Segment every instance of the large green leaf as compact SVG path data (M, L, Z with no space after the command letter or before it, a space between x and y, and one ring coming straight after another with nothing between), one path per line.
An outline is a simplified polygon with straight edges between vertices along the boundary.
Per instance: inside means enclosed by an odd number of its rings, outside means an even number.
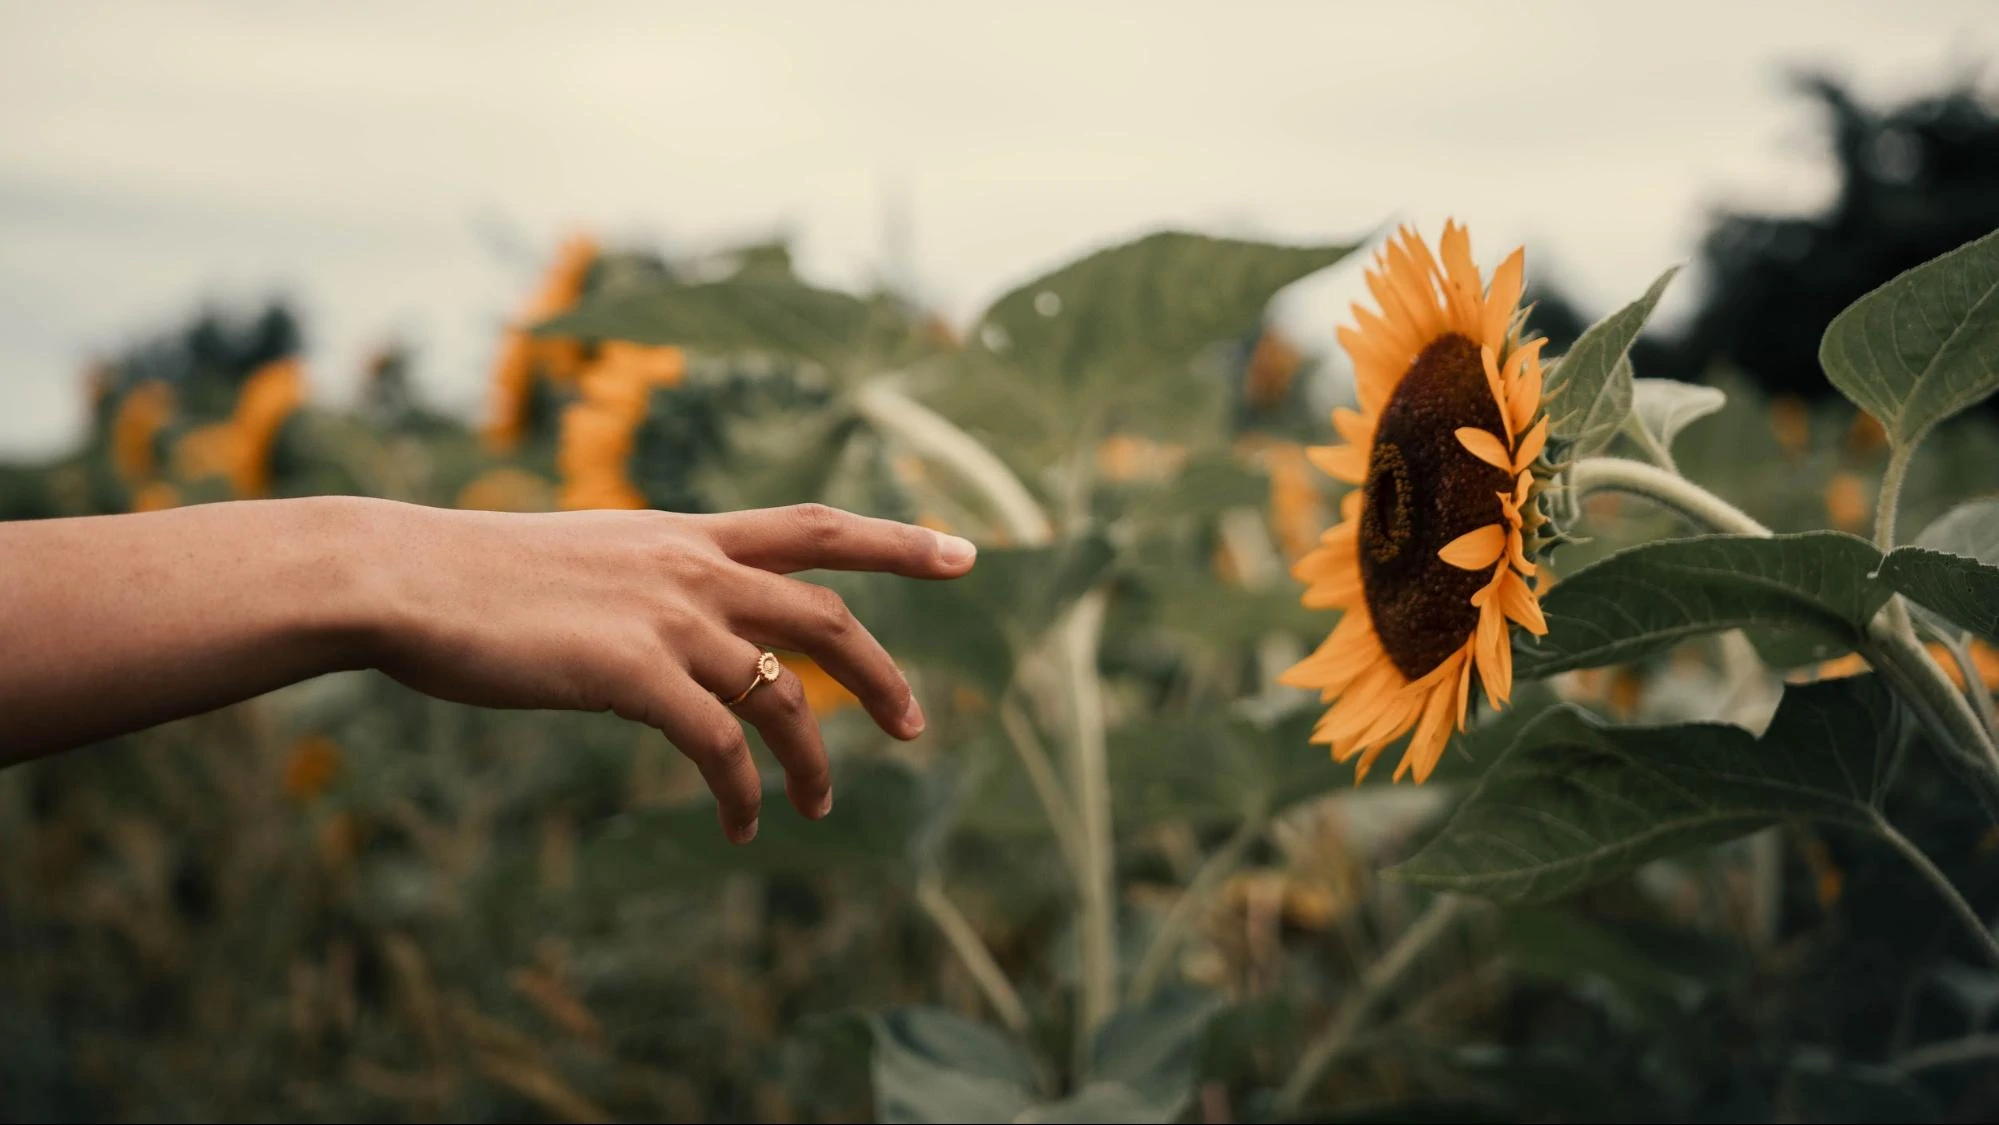
M1726 394L1720 388L1670 379L1639 378L1632 380L1633 400L1631 417L1663 449L1669 449L1678 433L1691 423L1721 410L1726 404Z
M1678 268L1674 267L1661 275L1641 298L1599 321L1580 336L1548 374L1547 409L1550 437L1571 456L1586 456L1604 449L1623 425L1632 408L1634 392L1628 352Z
M1017 1120L1035 1104L1036 1075L1031 1061L1017 1045L996 1031L939 1009L909 1008L870 1015L869 1022L875 1038L872 1067L877 1120L887 1123L1000 1122Z
M1115 1013L1098 1032L1093 1045L1090 1080L1070 1096L1033 1114L1030 1120L1050 1122L1161 1123L1177 1120L1192 1094L1201 1037L1221 1001L1210 993L1186 988L1166 988L1138 1004Z
M1970 558L1918 547L1902 547L1891 552L1882 563L1879 574L1881 581L1944 619L1969 630L1994 643L1999 643L1999 568Z
M1883 422L1891 442L1904 448L1917 442L1930 427L1999 389L1999 230L1903 273L1855 302L1833 320L1822 338L1819 360L1833 383L1849 398Z
M1934 521L1916 537L1913 545L1974 559L1991 566L1999 566L1999 497L1989 497L1959 504Z
M1541 602L1550 631L1538 641L1517 633L1515 672L1524 677L1632 661L1694 636L1740 628L1765 645L1765 655L1784 665L1822 660L1853 648L1890 591L1869 577L1881 558L1869 543L1844 533L1825 531L1771 537L1709 536L1654 542L1620 551L1557 581Z
M1433 840L1393 873L1409 883L1517 902L1558 898L1670 854L1735 838L1793 816L1872 830L1901 723L1894 696L1872 675L1790 687L1761 739L1734 725L1694 724L1663 727L1611 727L1566 707L1554 710L1528 728Z
M933 1008L901 1009L869 1016L875 1042L873 1070L878 1120L905 1123L1008 1121L1100 1123L1166 1123L1177 1119L1191 1095L1200 1038L1220 1002L1210 994L1186 989L1165 989L1137 1006L1119 1011L1099 1030L1092 1044L1090 1080L1061 1101L1043 1102L1036 1095L1038 1080L1031 1059L1013 1042L996 1031Z
M880 310L856 296L753 275L742 279L692 284L662 283L627 288L588 297L571 311L533 327L537 335L575 338L587 341L619 340L651 345L673 345L717 355L760 355L811 361L841 371L857 357L876 326Z
M1141 386L1163 374L1183 370L1208 345L1245 334L1257 326L1270 299L1285 287L1344 258L1353 247L1337 245L1295 247L1166 231L1102 250L1009 292L987 309L975 333L976 346L1029 373L1055 378L1070 386Z
M856 615L897 659L930 665L965 677L995 697L1011 682L1016 661L1069 606L1103 577L1114 558L1114 550L1104 538L1089 534L1045 548L986 548L971 573L949 582L923 582L876 574L844 573L809 576L843 593Z

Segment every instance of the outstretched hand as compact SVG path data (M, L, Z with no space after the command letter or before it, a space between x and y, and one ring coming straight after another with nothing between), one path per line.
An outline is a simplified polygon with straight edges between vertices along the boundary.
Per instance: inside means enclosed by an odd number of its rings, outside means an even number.
M916 579L949 579L966 573L975 561L972 543L915 526L859 516L815 504L717 515L608 511L526 516L443 511L409 530L407 588L399 597L408 621L385 632L378 667L425 694L474 705L609 711L658 729L698 766L719 803L718 816L731 839L745 843L757 830L762 787L737 715L755 725L785 770L788 799L806 817L824 817L833 802L826 750L798 678L789 670L751 690L733 710L723 704L753 683L765 645L805 653L851 691L885 733L912 739L925 728L921 709L897 665L834 591L787 576L810 569L882 571Z
M924 718L901 671L834 592L789 576L810 569L881 571L916 579L953 579L972 568L975 550L963 539L814 505L711 515L621 511L523 514L454 511L359 497L228 502L152 513L0 524L0 717L0 764L58 752L225 705L330 671L374 667L436 698L491 707L610 711L657 728L697 764L717 798L723 830L740 843L755 835L763 789L737 716L755 725L785 769L789 799L807 818L826 816L832 799L826 750L798 679L788 671L754 687L765 645L805 653L854 694L885 732L908 740L922 731Z

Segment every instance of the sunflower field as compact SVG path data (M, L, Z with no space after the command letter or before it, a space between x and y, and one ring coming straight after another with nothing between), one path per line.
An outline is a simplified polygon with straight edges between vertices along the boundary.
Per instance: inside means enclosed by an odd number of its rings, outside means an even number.
M916 743L888 740L824 672L790 655L825 729L842 800L823 823L777 811L748 847L724 842L697 772L654 732L606 715L482 711L423 698L374 673L343 674L0 775L0 1102L12 1119L987 1121L1982 1121L1999 1113L1999 425L1999 231L1888 278L1824 326L1817 358L1836 396L1775 394L1720 364L1693 380L1648 376L1639 336L1675 271L1557 347L1532 314L1533 252L1507 254L1454 224L1356 244L1284 245L1170 230L1087 251L954 326L899 292L830 290L800 277L782 243L684 257L577 236L556 249L495 343L488 410L471 425L431 408L406 352L384 348L351 403L318 397L291 312L214 313L91 369L89 439L55 463L0 467L0 519L32 519L329 492L506 512L604 508L715 511L814 501L964 534L982 547L975 571L950 584L825 575L909 673L931 722ZM1342 350L1314 356L1270 324L1277 294L1342 262L1366 271L1366 299L1337 312Z

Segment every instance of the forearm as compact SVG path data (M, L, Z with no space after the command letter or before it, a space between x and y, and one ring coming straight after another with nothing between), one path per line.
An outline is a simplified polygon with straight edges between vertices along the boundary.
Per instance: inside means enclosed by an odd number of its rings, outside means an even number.
M381 568L368 561L394 546L394 505L349 497L216 504L155 513L0 524L0 765L48 754L226 705L321 674L365 665L384 597Z

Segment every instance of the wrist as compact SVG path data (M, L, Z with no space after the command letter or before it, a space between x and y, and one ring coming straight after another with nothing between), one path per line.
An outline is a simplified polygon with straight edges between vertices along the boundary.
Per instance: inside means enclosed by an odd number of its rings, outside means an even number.
M320 587L318 595L307 599L306 620L300 624L303 632L326 650L336 671L379 667L394 641L411 627L414 601L409 569L422 563L413 556L414 525L427 510L420 506L364 497L319 497L303 501L312 578Z

